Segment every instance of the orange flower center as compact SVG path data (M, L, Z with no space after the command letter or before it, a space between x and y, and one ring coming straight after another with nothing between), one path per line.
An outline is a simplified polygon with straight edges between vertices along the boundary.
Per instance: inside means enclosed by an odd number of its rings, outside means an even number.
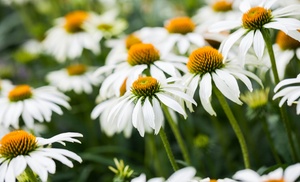
M186 34L194 31L195 27L195 25L193 21L188 17L179 17L169 20L169 21L167 25L164 27L171 33L173 33Z
M83 31L82 26L83 22L88 18L88 13L84 11L73 11L75 12L68 13L65 17L65 21L64 28L65 28L67 32L72 33L76 33L82 31Z
M8 97L10 101L15 102L25 100L31 98L32 94L32 93L31 89L29 85L19 85L17 86L9 92Z
M191 73L200 74L205 73L212 72L217 69L221 68L223 65L223 57L221 53L219 53L219 51L209 46L205 46L205 47L200 48L193 51L189 57L189 59L187 63L187 67Z
M135 44L142 43L142 42L139 38L132 34L131 34L126 38L125 42L127 50L128 48L129 50L131 46Z
M246 29L254 30L258 29L262 29L265 24L270 22L272 19L272 17L271 10L268 10L262 7L252 7L248 12L244 13L243 18L242 16L243 27Z
M128 56L127 60L130 65L134 66L136 65L145 64L149 65L156 61L160 59L159 53L152 44L145 44L141 43L139 44L135 44L131 46L128 52Z
M77 75L81 75L85 73L87 69L85 65L81 64L73 64L75 65L71 65L66 68L69 75L72 76Z
M285 182L285 180L283 179L270 179L268 180L264 181L266 182Z
M11 159L19 155L27 155L38 147L36 141L36 137L31 134L26 132L22 130L18 130L9 133L2 138L0 142L0 156L9 159Z
M232 2L229 2L225 0L220 0L216 1L212 6L212 9L217 12L224 12L232 10Z
M210 182L216 182L218 181L214 179L210 179Z
M300 42L294 39L283 32L284 31L279 31L276 38L276 42L282 50L294 50L300 47Z
M158 82L155 78L151 77L140 77L134 82L133 82L131 90L134 95L141 97L149 97L153 96L156 92L158 92L160 87Z

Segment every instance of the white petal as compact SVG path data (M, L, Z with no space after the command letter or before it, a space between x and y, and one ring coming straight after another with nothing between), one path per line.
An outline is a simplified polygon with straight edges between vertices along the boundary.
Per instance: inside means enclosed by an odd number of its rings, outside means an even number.
M259 31L261 30L256 30L254 35L253 46L255 52L259 59L261 59L263 55L265 46L265 43L261 32Z
M183 55L185 54L190 46L190 42L188 41L186 37L182 36L182 38L181 36L177 43L178 49L180 54Z
M292 182L296 180L300 175L300 163L298 163L293 165L292 165L286 168L284 174L284 180L289 181L287 182Z
M167 181L172 182L187 182L191 180L195 175L196 174L196 170L192 167L186 167L184 168L179 170L174 173L169 177Z
M246 33L246 30L242 28L239 29L233 33L225 40L221 43L220 49L222 54L224 58L227 58L227 55L231 48L237 41L239 39Z
M32 170L34 172L40 177L42 181L46 181L48 177L48 175L47 170L43 167L34 159L30 156L25 156L25 160L26 160L28 165Z
M164 117L163 112L161 108L161 106L159 102L156 98L153 98L152 102L153 106L153 110L155 115L155 134L158 134L160 130L160 129L162 126L164 121Z
M244 182L261 182L261 177L254 171L250 169L244 169L246 170L242 170L235 173L233 177L235 179L240 180Z
M148 97L147 96L142 107L142 109L144 120L147 124L148 123L151 128L155 129L155 124L154 120L155 118L153 109Z
M249 31L241 41L240 44L239 49L243 57L245 56L251 46L253 41L254 31L250 31L250 33Z
M156 93L156 95L162 103L169 107L170 108L174 110L182 115L186 118L187 116L184 109L182 107L179 103L169 96L162 93Z
M209 27L208 30L211 32L220 32L222 31L234 29L240 26L241 26L241 25L240 21L223 21L216 23Z
M199 94L200 100L204 109L211 115L215 115L216 117L216 114L210 102L212 92L212 88L211 75L209 74L204 74L200 82L199 89Z

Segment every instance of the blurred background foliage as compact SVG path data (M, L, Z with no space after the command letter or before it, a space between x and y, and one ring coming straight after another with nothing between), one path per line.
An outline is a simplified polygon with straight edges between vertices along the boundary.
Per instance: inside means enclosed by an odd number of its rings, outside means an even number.
M29 39L42 40L47 30L53 26L53 20L73 10L84 10L91 11L101 14L110 6L117 6L120 11L119 16L128 21L128 27L123 34L127 34L146 26L163 26L163 22L169 18L183 15L192 16L205 3L199 0L120 0L113 5L113 1L81 0L58 0L40 1L36 0L22 5L0 5L0 78L9 79L15 84L25 83L35 87L46 85L45 76L49 71L58 70L61 66L52 58L45 55L33 56L22 52L21 45ZM136 176L142 173L146 173L148 177L163 176L167 177L173 172L159 137L155 135L147 134L143 139L135 130L130 138L125 138L121 133L109 138L101 131L98 120L92 120L89 115L94 107L99 88L97 86L91 95L83 94L79 95L72 92L65 93L70 97L71 110L64 110L64 116L54 114L50 123L45 123L47 129L42 132L42 137L50 137L61 132L74 131L81 133L85 136L81 139L82 144L67 144L68 149L79 154L84 162L80 164L76 163L73 170L57 163L57 173L50 176L51 181L72 181L76 182L89 181L110 182L114 177L114 173L107 168L114 165L113 158L121 159L133 169ZM213 106L218 113L218 117L211 117L199 106L195 109L195 113L189 114L188 121L180 118L178 124L187 145L192 159L192 164L197 170L197 175L203 177L219 178L230 177L238 170L243 169L243 161L238 142L229 123L218 102L213 102ZM251 108L244 104L243 106L231 105L244 133L249 150L252 168L262 173L279 164L290 164L291 160L284 127L280 120L278 107L276 103L270 102L271 98L259 108ZM80 59L93 66L102 66L110 49L104 46L105 40L101 40L102 50L101 55L95 55L85 51ZM165 129L175 155L181 168L185 166L180 151L168 124ZM268 142L268 137L273 141L278 154L277 158L273 155ZM288 112L290 117L295 121L299 120L295 114L295 108L291 108ZM299 131L300 122L293 122L293 131ZM299 132L295 132L295 138L299 138ZM272 135L268 136L265 130L269 130ZM287 68L293 70L293 64ZM298 143L296 148L300 149L300 144ZM296 74L290 70L289 74Z

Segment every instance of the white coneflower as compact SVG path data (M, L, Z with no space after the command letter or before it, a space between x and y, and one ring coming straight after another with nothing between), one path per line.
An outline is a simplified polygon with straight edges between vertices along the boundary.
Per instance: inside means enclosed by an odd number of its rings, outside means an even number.
M234 174L233 178L238 180L242 182L288 182L295 182L298 178L300 175L300 163L292 165L289 166L284 170L281 168L276 169L276 170L269 173L265 175L261 176L257 173L254 171L250 169L246 169L239 171Z
M68 59L73 59L77 58L81 56L83 50L86 49L91 50L95 54L100 53L100 41L103 36L101 32L96 30L89 21L93 15L93 13L82 11L74 11L69 13L62 18L57 19L54 27L47 31L46 37L43 42L44 47L46 52L53 56L60 62L64 62Z
M46 77L47 81L49 81L50 85L52 85L56 87L60 90L64 92L71 91L73 90L75 93L80 94L83 92L88 94L92 93L93 89L93 86L96 86L102 81L92 76L94 69L83 64L72 64L67 67L57 71L53 71L48 73Z
M60 143L65 145L65 142L75 142L79 143L81 142L73 137L82 137L81 133L71 133L73 132L59 134L49 139L45 139L40 137L36 137L28 132L21 130L17 130L9 133L4 136L0 141L0 182L12 182L16 181L16 178L29 168L33 172L38 175L42 182L47 181L48 173L54 174L56 169L54 159L60 161L65 165L69 167L74 167L70 159L82 162L82 159L76 154L68 150L49 147L52 143Z
M260 58L263 56L265 44L262 31L264 31L267 29L275 29L280 30L284 32L288 35L299 41L300 41L300 33L295 33L294 31L300 28L300 21L294 18L289 18L289 16L294 15L300 14L299 10L300 6L299 4L295 5L291 5L283 8L278 8L273 10L272 7L276 2L278 0L264 1L245 0L240 3L240 9L243 14L238 20L224 21L215 24L211 27L210 31L220 31L236 29L227 39L223 42L221 51L225 57L233 45L241 38L242 38L239 46L241 54L244 55L248 52L249 48L253 45L254 50L257 56Z
M138 130L141 136L144 136L145 131L150 131L153 129L155 134L159 134L158 133L163 125L164 120L164 116L161 104L164 105L170 109L177 112L186 118L187 116L185 109L181 102L183 100L190 104L196 104L194 100L189 96L182 91L182 86L177 84L171 83L175 81L173 79L159 80L153 77L147 76L149 77L140 77L132 83L131 89L127 89L127 90L123 96L119 98L118 103L114 107L109 114L108 119L111 123L111 126L119 127L121 128L127 125L131 122L134 127Z
M165 79L169 76L175 77L179 77L181 74L181 72L187 72L185 65L187 58L182 56L170 55L161 56L159 51L151 44L145 44L141 43L131 46L128 52L127 60L115 65L109 65L101 67L95 71L95 76L101 75L109 71L113 72L106 78L105 78L100 89L100 93L101 97L105 98L109 98L113 96L119 96L119 90L125 79L127 80L126 84L129 88L133 81L138 78L139 75L143 74L143 72L148 72L152 76L156 78L161 78Z
M184 77L184 85L190 88L187 92L189 96L190 94L192 97L199 86L199 94L200 100L204 108L208 113L212 115L216 115L216 114L211 105L211 101L212 89L214 85L226 97L230 100L236 103L241 105L242 103L239 98L240 96L240 90L237 81L237 79L241 80L251 92L252 90L252 86L251 82L248 77L252 78L261 84L261 82L257 76L250 72L243 69L240 65L233 61L227 59L217 50L211 47L207 46L193 51L189 58L187 65L189 71Z
M194 177L196 173L196 172L195 168L191 167L186 167L174 172L166 181L164 178L160 177L149 179L148 182L183 182L192 182L192 180ZM147 182L145 173L140 175L140 176L131 180L131 182Z
M34 120L38 120L40 122L46 121L48 122L51 120L52 112L59 114L63 114L63 112L59 105L63 106L66 108L70 109L70 106L67 101L69 98L54 87L50 86L46 86L37 88L33 88L28 85L18 85L13 88L5 93L3 97L0 97L0 108L1 106L0 115L0 124L3 124L5 127L12 126L19 129L19 118L22 117L25 125L29 128L33 128L34 124Z

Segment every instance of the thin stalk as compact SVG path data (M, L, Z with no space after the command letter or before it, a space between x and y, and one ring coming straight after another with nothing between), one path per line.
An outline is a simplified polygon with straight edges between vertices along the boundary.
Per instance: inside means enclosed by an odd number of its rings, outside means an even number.
M215 87L214 88L214 92L218 99L229 121L238 139L242 152L245 168L250 168L249 155L245 139L241 130L226 100L222 93Z
M189 155L187 148L185 144L178 128L178 127L170 114L169 110L168 109L164 104L162 107L165 115L170 126L174 134L180 148L183 155L183 157L185 161L189 166L191 163Z
M274 52L272 45L272 43L270 33L267 29L264 29L262 32L263 37L268 51L272 67L272 70L276 86L278 84L280 80L279 79L276 63ZM283 123L284 123L285 129L288 137L289 143L290 148L292 157L294 161L298 161L298 158L292 136L291 124L288 118L286 110L284 106L280 107L279 107Z
M176 162L169 143L166 135L163 128L161 128L159 134L164 146L166 152L170 162L172 166L174 171L177 171L179 168Z
M268 143L269 141L271 151L277 164L282 164L282 163L278 154L276 151L273 140L272 140L269 130L268 125L265 119L265 118L266 117L262 118L263 129L267 137Z

